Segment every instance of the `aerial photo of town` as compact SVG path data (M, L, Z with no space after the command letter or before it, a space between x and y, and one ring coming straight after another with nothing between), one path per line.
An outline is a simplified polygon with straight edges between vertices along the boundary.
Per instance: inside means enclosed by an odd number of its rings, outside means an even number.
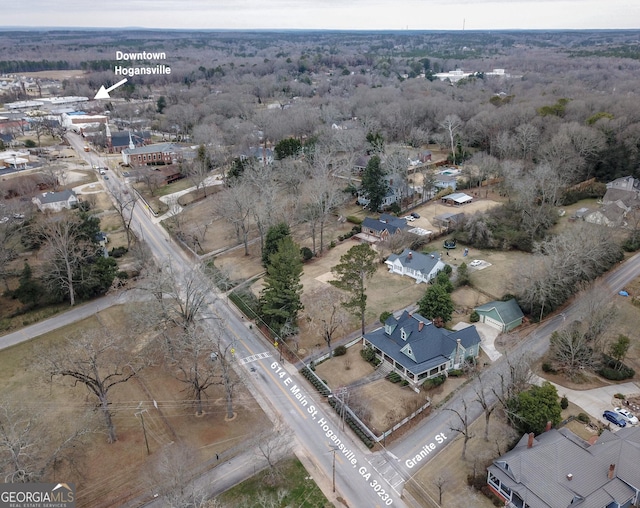
M554 2L462 0L348 2L277 0L269 7L253 0L236 3L123 1L88 6L72 0L14 7L0 27L0 507L129 508L492 508L628 508L640 506L640 296L640 7L623 0Z

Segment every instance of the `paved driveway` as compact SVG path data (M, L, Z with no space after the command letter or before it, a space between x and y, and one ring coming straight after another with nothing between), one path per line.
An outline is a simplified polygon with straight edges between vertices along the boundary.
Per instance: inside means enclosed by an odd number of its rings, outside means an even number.
M485 323L476 322L478 323L473 323L475 326L481 339L481 347L482 349L492 361L496 361L501 355L501 353L497 351L494 344L495 340L500 333L498 330ZM472 325L464 322L460 322L453 326L454 330L461 330Z
M602 415L605 410L612 410L617 405L614 401L621 403L623 402L614 398L615 393L621 393L627 396L640 394L640 388L635 382L626 382L628 383L607 386L588 390L573 390L554 383L552 383L557 389L559 396L566 395L569 401L579 406L591 417L599 421L604 422ZM615 431L616 427L612 425Z

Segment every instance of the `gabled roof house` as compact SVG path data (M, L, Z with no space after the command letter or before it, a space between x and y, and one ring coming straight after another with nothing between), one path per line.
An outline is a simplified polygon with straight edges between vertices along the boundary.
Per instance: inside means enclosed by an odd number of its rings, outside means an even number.
M387 239L389 236L407 228L407 223L405 219L392 216L388 214L381 214L379 219L367 217L364 219L361 225L361 231L363 234L370 235L378 239L383 240Z
M49 192L37 195L32 199L33 203L37 206L40 211L49 211L58 212L65 208L70 209L78 204L78 199L74 191L70 190L65 190L58 192Z
M507 301L495 301L479 306L474 309L478 314L480 318L480 322L485 323L503 332L508 332L513 329L522 324L524 317L525 316L514 298Z
M397 372L411 384L416 386L427 378L445 374L448 370L458 368L470 357L476 358L479 354L480 337L475 327L471 326L458 331L450 331L436 326L421 315L405 311L398 319L391 315L382 327L363 336L363 345L372 347L377 357L391 365L393 370Z
M565 428L548 430L536 437L532 434L524 435L514 448L494 461L488 469L488 484L492 491L505 501L505 506L523 508L627 508L638 505L640 497L640 427L626 427L614 433L606 430L600 436L594 444L589 444Z
M445 266L437 252L427 255L406 249L399 255L394 254L390 255L385 262L391 273L395 273L401 275L406 275L416 280L416 283L426 282L430 282Z

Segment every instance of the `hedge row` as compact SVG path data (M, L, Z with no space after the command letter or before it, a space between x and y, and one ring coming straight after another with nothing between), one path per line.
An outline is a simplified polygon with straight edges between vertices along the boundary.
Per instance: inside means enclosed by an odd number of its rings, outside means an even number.
M299 371L306 378L307 378L320 394L324 396L328 396L330 394L330 390L318 379L314 372L310 371L309 367L305 367Z
M386 379L392 382L393 383L399 383L402 379L402 377L396 372L390 372L386 375Z
M344 416L344 420L368 448L373 448L375 441L371 440L368 434L360 425L358 421L354 420L348 412L345 412ZM340 413L340 404L339 400L334 397L328 399L330 404L339 415Z

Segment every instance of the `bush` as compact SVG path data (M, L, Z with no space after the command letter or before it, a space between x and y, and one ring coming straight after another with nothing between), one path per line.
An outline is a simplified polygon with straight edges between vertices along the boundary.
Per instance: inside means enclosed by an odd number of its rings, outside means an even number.
M422 383L422 387L428 390L429 389L434 388L441 385L445 382L446 378L447 377L443 374L440 375L432 378L429 378Z
M329 247L330 249L335 248L336 244L335 240L332 240L329 245Z
M360 353L363 359L368 362L372 362L376 359L374 350L371 346L367 346L361 350Z
M450 276L453 270L451 266L447 264L446 264L443 269L443 272L449 276Z
M616 393L615 395L614 393L614 398L622 400L625 400L626 398L626 396L624 394L620 393Z
M346 354L347 352L347 348L343 345L339 345L341 346L338 346L334 349L333 356L342 356Z
M402 379L402 377L396 372L391 372L386 375L386 379L392 382L393 383L397 383L401 381Z
M119 246L121 247L113 247L109 253L111 257L118 258L122 257L122 256L128 252L127 248L123 246Z
M561 409L566 410L569 404L569 402L567 396L566 395L562 397L560 403Z
M380 323L383 324L385 323L387 319L393 315L392 313L388 311L383 311L385 312L382 312L379 318Z
M356 216L347 216L346 219L349 222L353 224L360 225L362 224L363 220L363 219Z
M556 370L550 362L546 361L542 363L542 368L543 372L548 373L554 373L558 372Z
M470 315L470 322L475 323L475 322L479 322L480 318L479 314L474 310Z
M577 420L581 422L586 424L590 423L590 417L586 414L582 412L577 415Z
M460 377L464 375L464 371L461 369L452 369L448 371L448 375L451 377Z
M313 258L313 252L310 248L305 246L300 249L300 251L303 261L308 261Z
M597 373L606 379L616 381L627 379L631 378L635 376L635 370L607 355L603 355L603 367Z

